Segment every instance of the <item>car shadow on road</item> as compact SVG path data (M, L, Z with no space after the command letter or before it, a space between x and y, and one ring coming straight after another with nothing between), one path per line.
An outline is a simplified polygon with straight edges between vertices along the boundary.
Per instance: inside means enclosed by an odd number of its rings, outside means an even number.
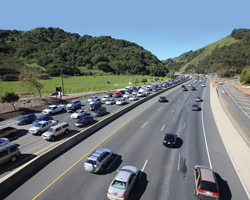
M131 192L128 199L131 200L137 200L141 199L142 196L146 190L149 180L148 182L147 178L147 174L143 172L140 172L137 180L132 191Z
M177 137L176 142L176 146L172 148L178 149L179 147L180 149L183 144L183 140L181 138Z
M15 133L14 133L13 137L9 138L11 142L12 142L17 139L23 136L27 136L25 135L29 134L28 130L24 129L17 129L19 130Z
M104 175L112 173L116 171L119 167L123 161L122 158L122 156L117 154L113 154L113 159L108 162L104 168L103 172L100 172L99 175Z
M223 180L221 176L217 173L215 173L216 177L219 187L219 194L220 200L231 200L232 198L232 194L227 182L228 181Z

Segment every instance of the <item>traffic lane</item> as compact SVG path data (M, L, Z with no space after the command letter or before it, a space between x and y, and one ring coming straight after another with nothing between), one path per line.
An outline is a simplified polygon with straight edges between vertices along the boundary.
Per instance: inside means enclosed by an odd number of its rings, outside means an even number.
M205 110L204 115L204 126L206 131L208 146L210 154L213 169L218 173L217 179L219 184L220 192L220 200L227 199L248 199L248 198L236 171L222 140L218 131L217 126L214 126L215 122L211 108L210 101L210 93L206 93L207 97L206 97L209 102L203 105Z
M222 99L225 104L225 105L233 117L239 125L243 130L248 137L250 138L250 131L249 133L250 126L249 119L245 113L237 106L230 96L230 95L221 92L223 89L220 85L218 86L220 95Z
M54 177L59 177L60 172L63 173L63 171L67 169L68 163L73 163L68 161L71 159L76 157L73 155L74 156L69 156L69 160L67 157L67 161L65 164L65 159L62 156L57 159L63 158L62 159L64 162L63 164L60 164L60 166L56 171L52 170L53 172L51 175L41 182L42 181L37 181L41 184L35 184L37 189L38 188L43 185L44 182L46 186L40 188L42 189L40 190L42 190L47 186L46 184L46 183L49 184L53 181L49 178ZM91 141L91 138L96 138L95 143L98 141L102 140L104 136L108 133L110 133L110 131L104 131L104 133L102 134L94 134L90 137L88 139L90 138ZM146 105L148 105L152 102L147 102L140 106L129 112L131 113L135 113L140 112L143 106ZM117 126L117 123L112 123L107 126L108 127L113 129L111 130L116 130ZM131 115L128 113L123 116L123 119L130 118L131 118ZM85 143L84 147L88 147L89 142L88 142L86 143ZM43 169L44 173L47 174L45 171L48 169L47 167ZM51 173L51 170L49 170L48 173ZM56 168L57 167L52 167L52 169ZM31 187L33 187L33 184L31 184ZM43 180L43 175L41 175L42 177ZM79 152L83 152L85 151L81 151ZM85 142L84 140L83 142ZM70 150L69 152L71 152ZM68 153L67 151L66 153ZM27 188L26 186L25 188Z

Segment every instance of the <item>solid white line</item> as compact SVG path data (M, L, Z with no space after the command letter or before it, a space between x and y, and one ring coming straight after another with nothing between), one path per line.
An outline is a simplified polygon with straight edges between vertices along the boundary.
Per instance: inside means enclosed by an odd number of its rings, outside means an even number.
M173 114L174 110L174 108L172 111Z
M204 121L203 116L204 112L203 114L203 103L201 107L202 107L201 115L202 123L204 137L206 149L208 157L208 161L209 161L210 168L212 168L212 165L209 152L208 147L206 136L204 125ZM206 90L206 86L204 91L203 89L204 93L203 91L203 95L202 99L204 99L205 92Z
M239 98L233 98L235 99L238 101L237 102L249 102L249 99L243 100L245 99ZM238 100L237 99L241 99L239 100Z
M241 105L241 108L246 109L250 109L249 107L242 107Z
M181 102L181 101L182 100L178 101Z
M249 115L244 111L232 97L230 93L228 93L228 92L224 86L223 87L232 99L235 103L245 114L248 118L249 119L250 119Z
M118 154L117 156L113 161L108 167L106 170L107 171L115 161L119 156Z
M183 129L185 128L185 124L184 122Z
M250 105L250 103L246 104L248 103L242 103L238 101L239 104L248 105Z
M161 106L158 110L159 112L161 110Z
M147 159L141 171L139 178L141 177L142 172L143 172L148 161Z
M141 127L143 128L147 123L147 122Z
M161 130L162 132L165 126L165 124L164 124Z
M180 168L180 161L181 155L179 153L178 166L178 172Z

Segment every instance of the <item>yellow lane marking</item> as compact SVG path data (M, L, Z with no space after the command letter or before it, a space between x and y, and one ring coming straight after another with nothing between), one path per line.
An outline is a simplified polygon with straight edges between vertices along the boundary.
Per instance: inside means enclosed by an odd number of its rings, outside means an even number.
M232 115L226 106L220 94L220 92L217 93L219 94L221 101L222 99L222 103L223 103L225 108L232 119L236 124L238 127L248 139L250 142L250 138L241 127ZM217 88L218 90L218 87Z
M155 101L145 108L138 113L133 117L126 122L114 131L99 143L95 146L81 158L69 168L64 172L50 184L36 196L31 200L35 200L37 198L45 191L51 186L65 174L77 164L95 149L99 146L110 137L116 132L129 122L144 111L152 105L157 102L157 100ZM178 89L176 87L176 89L168 93L169 94Z

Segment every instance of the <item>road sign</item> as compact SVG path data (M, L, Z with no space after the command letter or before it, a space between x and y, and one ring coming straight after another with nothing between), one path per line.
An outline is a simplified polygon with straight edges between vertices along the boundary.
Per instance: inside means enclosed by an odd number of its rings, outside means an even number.
M217 76L217 73L209 73L209 76Z

